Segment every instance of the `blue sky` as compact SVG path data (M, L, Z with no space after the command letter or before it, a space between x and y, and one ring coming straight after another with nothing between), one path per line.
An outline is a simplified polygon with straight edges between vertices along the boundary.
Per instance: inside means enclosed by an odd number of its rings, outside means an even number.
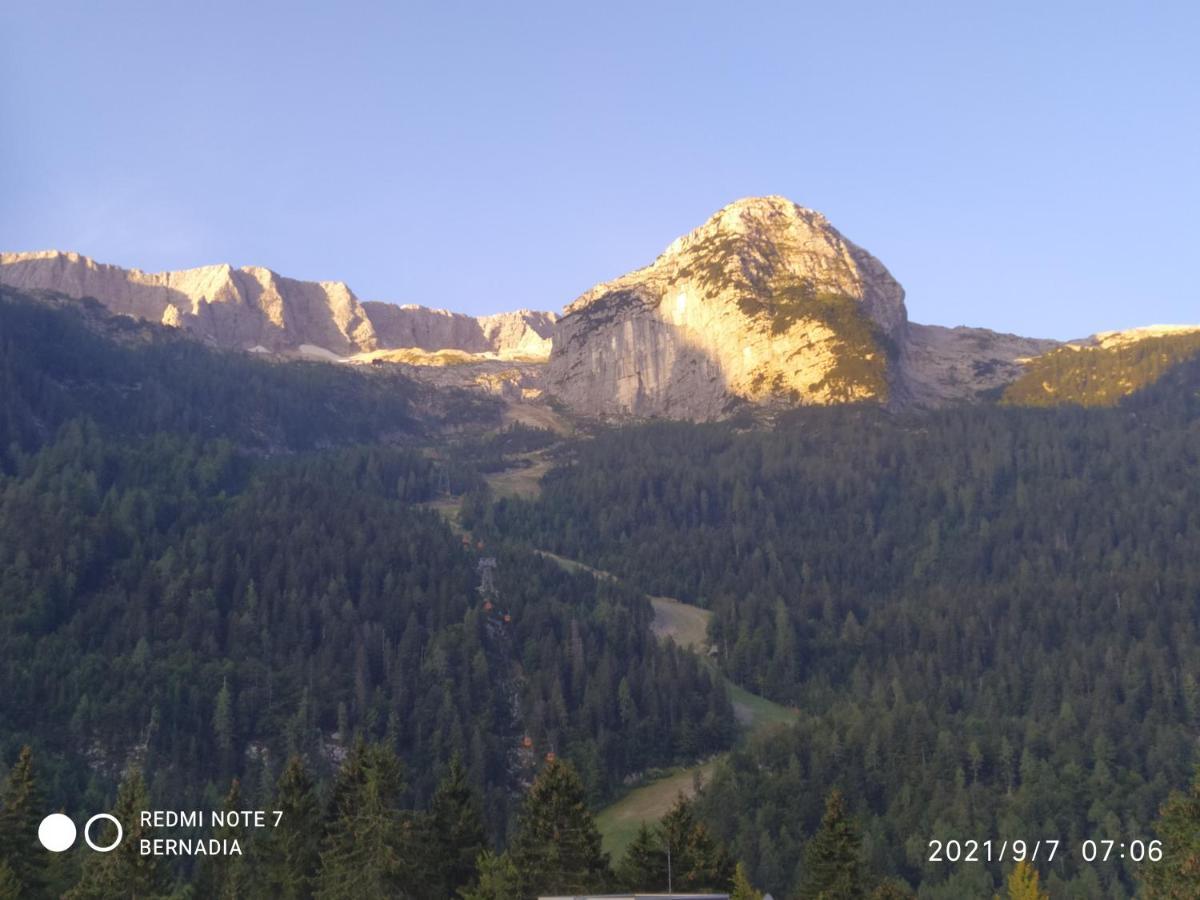
M414 302L478 313L521 307L557 309L595 283L651 261L670 241L737 197L774 192L824 212L843 233L878 256L906 287L911 319L1063 337L1146 323L1200 321L1196 275L1200 243L1200 3L1070 3L546 3L7 3L0 28L0 249L74 249L105 261L155 270L221 262L265 265L293 277L346 280L361 298Z

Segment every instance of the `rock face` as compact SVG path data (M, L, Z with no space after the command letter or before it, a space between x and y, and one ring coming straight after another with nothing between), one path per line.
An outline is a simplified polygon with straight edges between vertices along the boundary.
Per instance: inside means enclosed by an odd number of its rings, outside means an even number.
M505 358L545 359L550 353L551 334L556 318L554 314L524 310L481 317L411 305L397 305L379 302L367 302L363 305L374 327L380 348L416 348L428 351L455 349L471 353L492 353Z
M909 323L900 361L904 401L921 406L939 406L947 403L980 400L985 393L996 391L1020 377L1028 360L1057 349L1062 344L1056 340L1029 338L979 328L930 326Z
M903 289L875 258L843 237L823 216L779 197L741 199L719 211L698 229L672 243L652 265L591 289L568 306L555 331L548 375L549 389L574 409L590 414L710 419L743 402L819 404L864 400L887 401L894 381L893 360L905 338L906 320Z
M360 301L343 282L307 282L283 277L266 268L218 265L173 272L149 273L102 264L75 253L47 252L0 254L0 283L19 289L49 290L75 298L94 297L112 312L180 328L209 343L225 348L277 352L302 352L315 357L321 349L338 358L386 348L456 349L505 357L546 358L554 314L523 311L478 318L419 307Z

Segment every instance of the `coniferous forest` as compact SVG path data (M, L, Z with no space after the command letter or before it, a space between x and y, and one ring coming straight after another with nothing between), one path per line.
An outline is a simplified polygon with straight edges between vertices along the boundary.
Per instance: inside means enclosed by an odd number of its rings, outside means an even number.
M784 897L1194 897L1200 810L1194 774L1200 703L1200 363L1184 361L1114 408L988 406L915 413L852 405L707 425L665 423L592 430L567 439L525 429L501 430L498 404L469 394L432 390L391 371L274 363L216 351L82 306L5 294L0 309L0 897L459 897L492 900L610 889L660 890L668 853L673 889ZM139 856L139 809L281 809L279 828L226 827L203 836L241 843L245 855L182 860ZM720 756L698 794L641 828L620 859L606 853L593 815L646 775ZM37 850L36 824L52 809L78 817L109 809L132 831L113 854ZM649 595L674 597L709 611L708 654L655 639ZM931 859L930 841L1061 841L1055 858L955 864ZM794 710L796 723L743 739L724 679ZM535 499L494 494L486 477L535 450L556 460ZM1163 861L1084 860L1085 841L1165 841ZM616 577L563 568L539 550L579 561ZM459 529L434 506L462 501Z

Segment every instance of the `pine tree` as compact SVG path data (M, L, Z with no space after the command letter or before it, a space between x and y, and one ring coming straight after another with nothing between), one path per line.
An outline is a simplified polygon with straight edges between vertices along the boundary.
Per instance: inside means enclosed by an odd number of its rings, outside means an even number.
M762 893L753 888L749 880L744 864L739 862L736 867L729 900L763 900Z
M623 886L633 891L661 890L667 888L667 856L660 836L643 822L633 840L629 845L618 869L619 880Z
M735 873L735 862L724 847L712 837L706 825L695 818L692 802L680 794L675 804L662 820L659 827L659 839L664 851L669 857L672 889L697 892L726 889L730 884Z
M463 900L524 900L528 895L521 890L521 876L508 854L497 855L489 851L483 851L476 860L476 867L478 874L478 883L460 892Z
M223 804L226 819L223 825L213 830L212 838L223 841L237 841L242 854L212 855L204 858L198 868L196 879L196 895L219 900L238 900L251 896L250 869L245 860L248 847L248 830L239 819L236 824L231 824L229 814L243 809L239 780L234 779Z
M278 825L266 832L254 853L262 893L285 900L307 900L311 897L320 861L321 816L313 781L300 757L293 756L288 762L278 782L274 810L282 812Z
M1144 863L1141 868L1142 896L1150 900L1180 900L1200 896L1200 769L1198 769L1187 792L1173 792L1162 807L1153 829L1163 842L1161 861Z
M0 864L6 864L13 881L27 894L36 894L44 884L46 853L39 845L37 831L42 813L42 803L34 772L32 749L27 745L21 750L16 763L10 772L0 795Z
M1049 895L1041 890L1039 883L1039 874L1036 868L1025 861L1020 861L1010 872L1006 880L1006 889L1008 900L1049 900Z
M153 830L140 824L140 811L151 807L141 772L135 769L130 772L120 786L112 815L121 823L124 833L121 843L112 852L91 854L85 863L81 881L65 895L65 900L118 900L123 897L132 900L152 900L169 896L170 879L161 862L161 857L140 854L140 840L154 838ZM93 835L97 842L108 843L115 834Z
M608 856L601 848L601 837L587 806L583 785L575 771L563 761L556 759L547 764L532 785L519 818L518 829L509 852L513 864L519 873L526 894L593 891L605 887L611 878Z
M402 846L401 820L398 799L404 788L402 766L391 749L381 744L368 744L359 739L343 765L334 787L327 830L322 844L320 869L315 896L323 900L354 900L358 898L399 895L406 884L409 862Z
M847 810L844 798L839 790L833 789L827 797L825 810L820 827L805 849L802 881L799 896L805 900L850 900L864 896L860 857L861 839Z
M432 798L427 821L430 832L435 871L432 875L440 885L440 896L451 896L474 880L477 874L476 860L487 844L479 799L468 780L467 773L456 753Z

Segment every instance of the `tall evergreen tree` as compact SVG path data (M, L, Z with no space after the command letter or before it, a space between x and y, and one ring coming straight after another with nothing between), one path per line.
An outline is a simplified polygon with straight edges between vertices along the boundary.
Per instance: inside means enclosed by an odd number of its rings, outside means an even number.
M528 793L519 820L518 829L509 851L512 862L519 873L525 894L594 891L604 888L611 879L608 856L601 848L601 837L587 806L584 788L576 772L563 760L553 759L538 775Z
M335 785L321 852L321 866L315 894L321 900L354 900L365 897L404 896L404 888L412 882L409 869L411 861L404 852L398 800L404 788L402 766L392 750L383 744L366 743L360 739L355 744L340 771Z
M278 781L274 809L282 813L278 825L266 832L254 851L255 867L262 893L285 900L307 900L312 896L314 883L320 862L321 815L313 781L300 757L292 756Z
M198 895L216 900L241 900L252 896L251 868L247 861L249 831L239 819L233 824L228 813L241 811L245 806L241 799L240 783L235 778L223 803L226 818L223 825L212 830L212 838L228 842L237 841L241 854L224 854L205 857L199 865L195 881L195 888Z
M496 854L490 851L483 851L476 860L476 866L479 882L461 891L462 900L524 900L528 895L521 889L521 876L511 858L508 854Z
M477 876L476 860L487 844L479 798L469 782L467 772L456 753L432 799L426 822L430 835L433 874L439 897L449 897L472 882Z
M1200 769L1198 769L1187 791L1172 793L1160 811L1154 829L1163 843L1163 857L1158 862L1147 861L1141 865L1142 896L1150 900L1178 900L1200 897Z
M658 830L659 840L668 859L671 876L670 885L673 890L684 890L693 892L723 890L730 886L735 872L735 862L723 845L714 839L707 826L696 818L692 801L679 794L675 804L662 820Z
M618 877L623 886L632 891L661 890L667 888L667 856L660 835L643 822L625 852L618 867Z
M743 863L739 862L736 867L731 892L728 900L763 900L763 895L752 886Z
M5 782L0 798L0 864L6 865L12 881L28 894L36 894L44 884L46 853L39 845L37 830L43 812L40 792L35 778L32 749L26 745L21 751Z
M124 833L122 841L114 850L104 853L94 853L87 857L80 882L65 895L65 900L153 900L169 896L170 879L162 863L162 857L140 853L140 840L154 838L153 830L142 825L139 812L150 807L148 794L140 771L134 768L120 785L112 815L121 823ZM108 843L115 833L95 835L96 842Z
M829 793L820 827L805 849L804 860L804 873L799 895L804 900L853 900L864 895L863 879L861 869L861 838L847 809L842 793L836 788Z

